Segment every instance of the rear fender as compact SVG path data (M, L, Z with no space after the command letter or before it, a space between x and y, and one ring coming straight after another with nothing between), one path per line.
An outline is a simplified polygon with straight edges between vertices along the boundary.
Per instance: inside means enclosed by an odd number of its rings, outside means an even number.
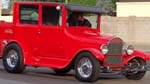
M10 44L15 43L21 48L24 60L24 64L28 63L27 60L28 62L27 58L28 54L27 48L26 48L23 46L19 44L20 43L15 40L7 40L3 42L2 47L3 47L2 50L2 55L3 57L3 53L6 47Z

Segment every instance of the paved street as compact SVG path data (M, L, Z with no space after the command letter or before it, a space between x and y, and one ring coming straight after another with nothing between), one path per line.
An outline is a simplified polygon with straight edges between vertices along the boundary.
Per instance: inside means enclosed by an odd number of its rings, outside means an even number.
M27 68L23 74L11 74L6 72L3 67L2 62L0 59L0 84L43 84L41 83L46 84L84 84L86 83L79 82L79 81L75 79L73 71L72 71L66 75L65 76L57 75L51 70L47 68L39 68L27 67ZM145 77L141 80L136 81L130 80L128 80L122 76L118 75L107 76L102 75L97 82L93 83L94 84L149 84L150 74L150 72L148 72Z

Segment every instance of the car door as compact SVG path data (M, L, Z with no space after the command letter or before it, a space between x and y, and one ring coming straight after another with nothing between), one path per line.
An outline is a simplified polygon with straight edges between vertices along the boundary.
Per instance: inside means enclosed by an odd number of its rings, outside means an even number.
M19 5L18 13L19 15L17 16L19 19L17 24L15 25L14 30L15 33L14 38L21 44L23 49L25 50L25 49L29 52L26 52L24 53L29 55L25 55L25 58L28 63L30 62L31 64L34 60L34 52L36 51L37 47L38 33L40 28L39 27L39 8L38 4L30 5L32 4L23 4Z
M57 10L55 5L51 6L52 5L44 6L43 4L42 9L42 21L40 30L39 34L38 49L36 53L39 56L41 60L47 63L49 63L48 61L52 60L53 59L65 59L64 46L63 47L64 41L64 33L61 22L61 10Z

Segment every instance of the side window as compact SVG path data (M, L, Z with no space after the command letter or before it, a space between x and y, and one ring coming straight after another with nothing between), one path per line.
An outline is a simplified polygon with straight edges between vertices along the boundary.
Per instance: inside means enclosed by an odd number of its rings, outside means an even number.
M61 24L61 11L59 10L54 6L43 6L42 9L42 24L45 25L58 26L62 25Z
M28 5L21 5L20 8L20 23L23 24L38 24L38 6Z

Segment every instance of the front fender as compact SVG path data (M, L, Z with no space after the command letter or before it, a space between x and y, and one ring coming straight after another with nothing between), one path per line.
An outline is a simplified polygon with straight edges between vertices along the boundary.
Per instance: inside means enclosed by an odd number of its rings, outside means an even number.
M74 61L79 54L83 52L90 52L90 53L94 55L92 56L96 56L94 57L100 61L103 61L104 60L104 56L100 51L100 50L92 48L83 48L78 50L76 51L77 52L67 55L72 57L68 58L70 60L66 63L67 64L60 68L62 68L67 67L71 62L75 62Z
M85 48L80 50L79 49L78 53L86 51L89 52L95 56L98 60L103 61L104 60L104 56L100 51L100 50L92 48Z
M138 50L134 50L134 53L131 55L127 55L127 54L124 56L125 60L125 64L126 64L132 59L138 57L136 58L140 58L144 60L150 60L150 56L146 53L142 51Z

